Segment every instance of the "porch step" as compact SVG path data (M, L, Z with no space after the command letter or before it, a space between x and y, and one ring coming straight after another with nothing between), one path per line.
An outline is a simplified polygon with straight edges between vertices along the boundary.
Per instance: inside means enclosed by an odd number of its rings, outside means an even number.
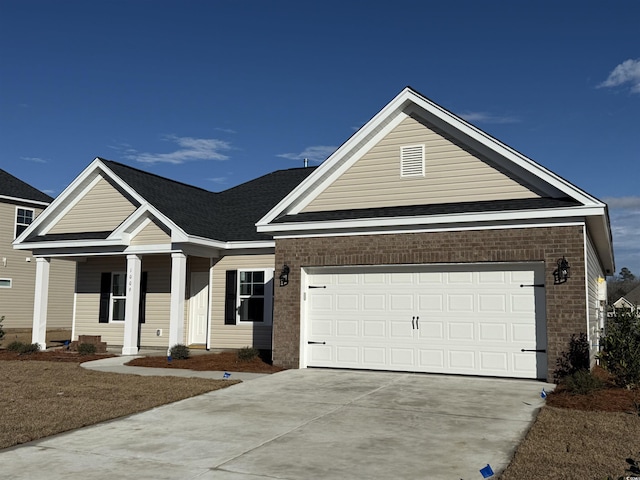
M70 343L69 349L73 351L77 351L78 345L84 343L91 344L95 345L96 349L96 353L107 353L107 343L101 341L101 335L80 335L77 340Z
M200 350L206 350L206 344L191 344L187 346L189 349Z

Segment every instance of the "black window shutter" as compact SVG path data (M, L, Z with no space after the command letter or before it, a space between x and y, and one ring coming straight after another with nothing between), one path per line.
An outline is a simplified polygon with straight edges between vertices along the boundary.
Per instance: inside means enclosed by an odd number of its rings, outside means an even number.
M102 272L101 275L100 296L99 311L99 323L109 323L109 308L111 285L111 272Z
M139 311L139 323L145 323L146 305L147 281L147 276L148 272L142 272L141 277L140 288Z
M237 270L228 270L226 273L225 302L225 325L236 325L236 314L237 292Z

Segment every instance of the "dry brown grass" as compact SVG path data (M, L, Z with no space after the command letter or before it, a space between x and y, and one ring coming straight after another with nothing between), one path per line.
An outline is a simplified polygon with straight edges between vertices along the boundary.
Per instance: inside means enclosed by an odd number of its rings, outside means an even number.
M33 361L0 361L0 383L2 390L0 405L0 449L62 432L142 411L238 383L234 381L171 377L148 377L91 371L82 368L76 363Z
M511 463L500 478L504 480L595 479L605 480L609 476L616 479L625 475L632 476L624 470L629 466L625 461L628 457L639 461L640 453L640 418L637 414L604 412L589 412L577 410L562 409L546 406L540 412L534 424L517 450Z

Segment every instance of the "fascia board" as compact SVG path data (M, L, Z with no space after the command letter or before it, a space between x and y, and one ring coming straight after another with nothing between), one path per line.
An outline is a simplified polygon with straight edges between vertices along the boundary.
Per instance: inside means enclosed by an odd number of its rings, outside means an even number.
M250 249L271 248L275 247L275 242L272 240L256 241L234 241L224 242L216 240L193 236L188 236L187 239L182 243L188 243L196 245L200 245L225 250Z
M271 224L257 228L259 232L269 233L293 231L322 230L339 229L337 230L366 228L440 224L481 222L494 222L520 220L594 216L603 214L603 209L599 207L576 207L569 209L539 210L525 210L519 211L470 213L424 216L377 218L372 218L352 220L343 220L319 222L296 222L277 224Z
M256 226L265 225L274 220L281 212L285 211L297 202L304 196L307 195L310 189L329 172L350 152L357 147L359 143L374 131L377 126L396 111L401 111L405 103L407 94L411 89L407 87L385 106L360 129L346 141L312 173L291 192L256 223Z
M46 202L31 200L18 197L7 196L5 195L0 195L0 200L6 200L13 203L13 202L23 204L27 204L35 206L40 206L45 207L49 205L51 203Z
M101 240L91 239L85 240L53 241L14 244L14 249L21 250L49 249L72 248L95 247L123 246L120 239Z

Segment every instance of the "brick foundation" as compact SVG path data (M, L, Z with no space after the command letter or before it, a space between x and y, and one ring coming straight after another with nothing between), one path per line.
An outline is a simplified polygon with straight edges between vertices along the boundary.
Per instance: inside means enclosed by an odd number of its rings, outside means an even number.
M543 261L545 265L548 371L548 379L552 379L556 359L567 347L572 334L586 331L585 265L583 228L578 226L494 230L351 236L276 240L275 268L286 263L290 267L289 286L275 289L273 333L273 360L276 365L298 369L300 354L300 284L302 267L364 265L505 262L526 262ZM571 278L564 284L554 285L552 272L556 267L556 260L565 255L571 265Z

